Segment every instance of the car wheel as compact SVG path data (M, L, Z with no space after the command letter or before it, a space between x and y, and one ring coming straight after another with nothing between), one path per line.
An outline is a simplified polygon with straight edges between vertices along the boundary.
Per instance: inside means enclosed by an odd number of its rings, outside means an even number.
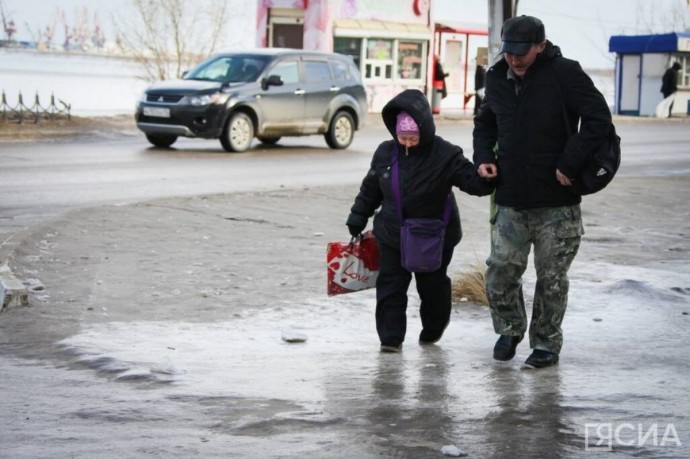
M163 148L167 148L171 146L177 140L177 136L168 134L146 134L147 140L153 145L157 147Z
M262 143L268 145L273 145L277 143L280 139L281 137L279 136L275 136L277 137L258 137L258 140Z
M355 128L354 122L352 117L348 112L341 111L336 114L332 120L327 133L324 135L326 142L330 148L337 149L343 149L348 147L353 140Z
M248 115L242 112L237 112L232 115L226 124L220 138L220 141L224 149L229 152L242 152L248 149L254 137L254 129L252 121Z

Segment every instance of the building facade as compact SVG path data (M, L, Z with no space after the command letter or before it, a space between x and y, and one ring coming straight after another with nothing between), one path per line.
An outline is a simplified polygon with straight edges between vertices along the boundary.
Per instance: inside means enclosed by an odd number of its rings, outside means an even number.
M258 0L256 43L258 47L285 47L341 53L351 56L360 70L367 90L370 111L379 112L387 101L404 89L420 89L432 99L433 86L434 52L438 55L449 77L449 86L448 109L462 109L467 103L468 74L473 76L477 50L468 51L469 35L462 33L445 37L442 45L432 20L432 0ZM473 81L469 88L473 90Z
M662 105L663 97L660 90L664 73L675 62L681 63L681 68L678 73L678 90L675 95L671 113L672 116L687 116L690 112L690 44L690 33L672 33L668 34L625 36L612 36L609 41L609 51L616 53L616 75L614 112L618 114L644 116L665 116L666 110Z

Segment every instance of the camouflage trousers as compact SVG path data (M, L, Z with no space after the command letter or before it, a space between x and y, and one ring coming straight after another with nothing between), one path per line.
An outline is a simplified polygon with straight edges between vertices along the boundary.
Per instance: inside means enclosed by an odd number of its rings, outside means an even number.
M561 326L567 305L569 282L567 273L579 247L583 230L580 205L562 207L516 210L510 207L498 206L493 229L493 240L491 254L487 260L486 285L494 328L497 334L517 336L525 333L528 328L522 285L522 276L527 267L530 250L534 245L534 262L537 278L532 308L532 315L529 325L530 348L559 353L563 343L563 338Z

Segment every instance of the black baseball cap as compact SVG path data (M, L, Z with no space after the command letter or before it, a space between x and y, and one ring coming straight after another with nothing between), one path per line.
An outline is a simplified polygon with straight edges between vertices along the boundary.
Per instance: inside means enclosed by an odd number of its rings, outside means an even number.
M523 15L522 16L511 18L504 22L501 32L501 38L502 42L499 53L509 53L520 56L525 55L531 48L533 44L541 43L545 41L545 30L543 22L535 17Z

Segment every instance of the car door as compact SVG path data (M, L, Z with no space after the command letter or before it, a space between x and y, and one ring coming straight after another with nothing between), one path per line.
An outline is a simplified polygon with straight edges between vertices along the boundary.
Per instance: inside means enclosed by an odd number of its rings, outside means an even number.
M330 100L337 94L339 90L338 86L334 84L327 59L304 58L302 64L304 73L306 93L306 98L304 134L313 134L326 131L329 116L328 111Z
M305 101L305 94L304 85L300 79L299 61L296 57L282 59L278 61L269 68L265 76L278 75L284 84L280 85L271 85L262 90L257 97L257 103L261 116L261 124L258 135L269 137L296 134L301 134L304 127Z

